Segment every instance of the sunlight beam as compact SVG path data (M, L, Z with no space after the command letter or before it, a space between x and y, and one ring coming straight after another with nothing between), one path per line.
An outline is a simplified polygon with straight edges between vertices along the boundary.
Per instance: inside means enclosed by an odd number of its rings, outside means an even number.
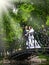
M13 4L13 1L11 0L0 0L0 16L3 12L7 12L8 10L8 8L12 8Z

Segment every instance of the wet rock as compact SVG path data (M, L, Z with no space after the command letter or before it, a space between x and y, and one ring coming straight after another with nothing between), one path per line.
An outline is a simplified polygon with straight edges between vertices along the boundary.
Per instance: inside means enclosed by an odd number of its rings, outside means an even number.
M43 59L45 58L41 59L37 56L32 58L28 61L30 62L41 63L43 63L47 61L47 59Z

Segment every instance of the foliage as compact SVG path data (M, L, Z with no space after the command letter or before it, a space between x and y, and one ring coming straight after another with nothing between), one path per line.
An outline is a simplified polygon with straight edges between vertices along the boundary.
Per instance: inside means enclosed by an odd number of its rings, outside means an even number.
M22 1L21 2L16 2L16 4L17 6L15 6L17 10L18 9L18 12L13 13L13 10L9 9L9 12L6 13L6 14L3 14L3 25L4 25L4 31L3 32L4 32L5 36L4 40L5 40L6 43L5 45L7 48L14 48L15 47L15 48L19 48L21 46L22 47L25 43L24 43L24 40L22 40L24 38L22 37L22 33L23 33L23 27L22 27L24 25L25 26L25 25L28 25L28 26L31 25L35 29L35 31L37 31L38 34L38 31L42 32L42 33L39 33L39 36L38 36L39 37L42 44L44 43L45 44L46 42L42 41L46 39L44 34L45 34L45 32L44 33L42 31L40 31L41 29L44 28L44 26L46 26L47 25L49 27L49 6L48 5L49 5L49 3L48 3L49 1L48 0L46 1L46 0L33 0L31 1L29 0L29 1L27 0L27 1L25 0L26 2ZM49 34L49 31L46 32L47 34ZM43 36L41 37L40 34ZM0 32L0 35L2 32ZM43 35L44 35L44 38ZM28 1L28 2L27 1ZM45 38L45 39L44 39ZM42 39L42 40L41 40Z
M49 16L47 16L46 26L47 24L49 27Z
M26 20L27 22L30 16L31 11L34 10L33 4L32 6L29 2L29 5L28 3L24 3L20 5L19 10L17 15L17 19L21 22L25 22L26 24Z
M19 39L22 35L22 29L19 24L20 23L15 23L15 21L10 17L6 14L7 15L4 15L3 19L4 17L4 26L6 37L4 38L6 38L5 42L6 40L6 44L7 46L5 47L12 47L14 45L15 41L13 40Z

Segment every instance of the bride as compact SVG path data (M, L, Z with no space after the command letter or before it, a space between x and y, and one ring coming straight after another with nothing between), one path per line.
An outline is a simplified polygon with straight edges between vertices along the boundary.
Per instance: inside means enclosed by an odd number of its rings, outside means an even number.
M33 36L34 32L34 30L30 25L29 27L28 38L28 44L29 42L28 46L30 49L33 48L40 48L42 47L38 44L37 40L34 39L34 34Z

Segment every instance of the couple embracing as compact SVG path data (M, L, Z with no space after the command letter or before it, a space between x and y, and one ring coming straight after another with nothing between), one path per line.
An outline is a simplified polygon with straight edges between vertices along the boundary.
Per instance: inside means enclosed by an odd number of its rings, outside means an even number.
M28 49L37 48L41 48L41 47L38 43L34 38L34 29L30 26L25 26L25 33L26 45L27 50Z

